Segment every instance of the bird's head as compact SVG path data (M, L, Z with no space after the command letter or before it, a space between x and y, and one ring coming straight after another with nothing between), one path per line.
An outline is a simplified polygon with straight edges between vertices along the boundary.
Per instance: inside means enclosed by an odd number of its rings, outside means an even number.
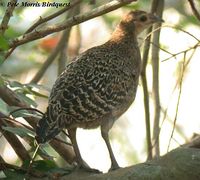
M149 27L153 24L156 23L163 22L163 20L159 17L151 13L148 13L144 11L138 10L136 11L131 11L123 17L122 21L120 22L120 26L121 28L125 28L126 31L133 31L137 34L136 35L140 34L143 30Z

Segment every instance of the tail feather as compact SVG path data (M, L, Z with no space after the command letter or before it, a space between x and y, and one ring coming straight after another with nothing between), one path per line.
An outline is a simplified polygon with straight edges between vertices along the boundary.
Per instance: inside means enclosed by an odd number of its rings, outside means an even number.
M50 140L56 136L61 130L61 129L56 126L56 121L52 122L49 122L48 114L46 112L41 119L39 121L36 128L36 134L35 138L38 144L44 143Z
M39 120L36 128L36 138L35 136L36 141L40 144L41 143L45 143L47 141L46 138L46 132L48 128L47 117L47 116L45 113L44 116L43 115L42 119Z

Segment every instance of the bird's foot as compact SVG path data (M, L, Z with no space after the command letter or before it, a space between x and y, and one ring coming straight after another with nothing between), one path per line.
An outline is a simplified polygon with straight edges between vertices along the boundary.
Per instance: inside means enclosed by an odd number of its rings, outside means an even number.
M85 171L93 173L103 173L97 169L91 168L89 166L81 165L80 164L79 168L84 170Z
M79 171L77 170L80 170L91 173L98 173L96 174L103 173L97 169L91 168L86 164L80 164L76 166L75 169L75 170Z
M111 165L111 169L110 167L109 172L112 171L122 168L116 164L117 165Z

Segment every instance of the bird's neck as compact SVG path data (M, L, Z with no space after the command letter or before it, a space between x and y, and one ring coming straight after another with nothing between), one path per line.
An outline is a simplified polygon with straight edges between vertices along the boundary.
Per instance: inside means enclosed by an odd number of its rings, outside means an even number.
M113 44L114 45L123 47L127 49L128 50L135 47L137 44L137 34L132 28L132 30L125 28L124 28L119 25L115 30L111 36L111 37L109 41L109 43Z
M138 46L137 37L137 33L134 32L134 29L130 29L130 28L127 29L121 28L119 25L113 33L109 41L106 43L107 47L109 47L114 51L124 57L129 57L131 58L127 60L129 61L127 64L131 63L134 67L138 67L138 69L140 69L141 61L140 51Z

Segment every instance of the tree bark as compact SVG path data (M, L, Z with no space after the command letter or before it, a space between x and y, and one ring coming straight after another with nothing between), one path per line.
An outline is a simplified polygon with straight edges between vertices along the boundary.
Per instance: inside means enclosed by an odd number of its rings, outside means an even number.
M119 180L200 180L200 149L196 148L178 148L161 157L147 162L120 169L110 172L103 174L96 174L88 173L80 171L75 171L68 175L64 176L59 179L64 180ZM46 179L48 178L43 178Z

